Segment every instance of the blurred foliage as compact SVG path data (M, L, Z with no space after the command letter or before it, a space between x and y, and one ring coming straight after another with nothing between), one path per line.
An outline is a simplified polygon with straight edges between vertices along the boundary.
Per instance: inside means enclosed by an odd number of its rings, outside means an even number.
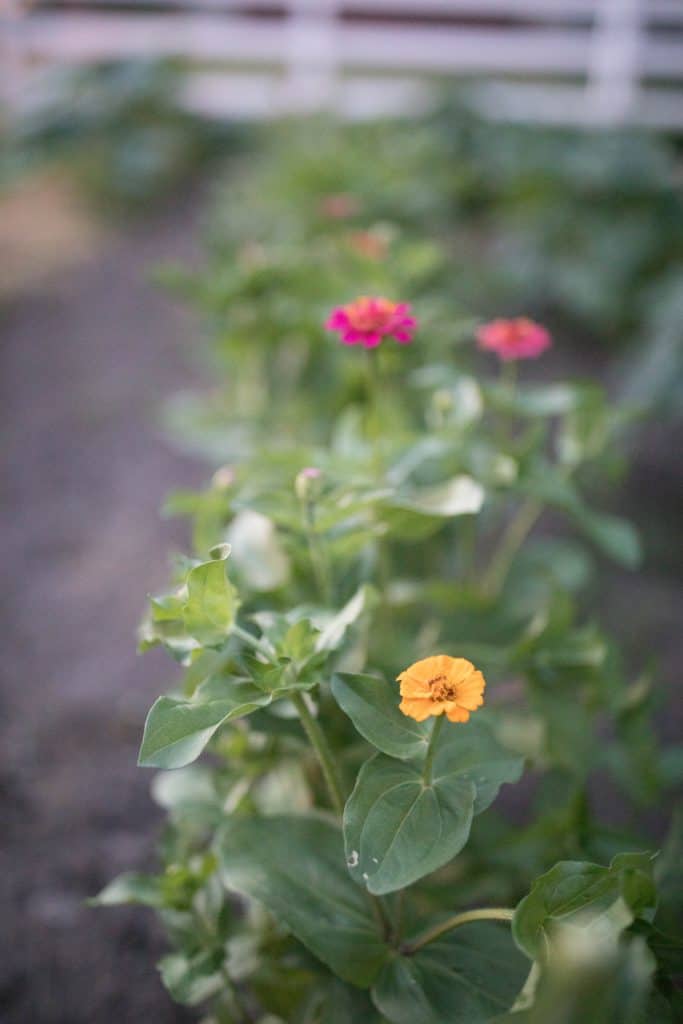
M536 148L520 134L462 120L443 112L423 124L336 125L323 121L284 124L263 141L262 152L219 184L206 224L206 259L198 271L166 266L158 276L199 309L206 340L200 351L212 377L209 394L178 396L166 410L166 424L178 443L204 454L215 470L204 489L171 494L164 511L190 519L193 550L177 558L169 588L151 599L140 633L141 650L161 646L183 671L174 688L154 703L145 726L139 761L158 770L152 792L168 815L158 876L125 875L103 890L99 903L139 902L159 912L173 950L158 967L175 1000L209 1007L206 1022L423 1024L583 1020L673 1024L680 1009L681 938L675 916L680 825L676 819L659 858L643 812L668 803L681 776L680 748L659 748L652 715L665 696L649 674L650 652L628 662L598 620L588 594L605 559L634 571L641 561L638 531L599 503L625 468L619 449L635 413L594 384L517 375L509 363L493 374L472 340L481 313L546 310L559 326L556 351L572 321L602 340L642 327L646 296L669 284L677 241L667 234L679 215L666 153L625 137L569 153L566 138L542 133ZM487 678L487 706L473 721L434 732L400 713L396 672L438 650L471 659ZM345 347L322 329L329 310L361 293L410 302L420 324L413 345L384 342L376 352ZM652 259L650 231L635 231L599 256L617 210L645 211L645 193L663 197L662 251ZM600 282L600 301L566 285L579 271ZM592 236L605 191L614 197L603 227ZM557 518L570 527L569 536L533 529ZM619 825L604 814L605 803L619 806ZM495 802L501 786L518 805ZM544 357L550 378L558 355ZM654 375L658 397L667 375Z
M32 85L19 117L7 124L0 163L0 185L45 164L65 164L85 191L103 212L143 211L148 205L170 195L181 183L218 154L229 153L244 146L248 133L246 129L206 122L182 110L178 96L183 77L171 62L131 60L79 68L57 67L45 72Z

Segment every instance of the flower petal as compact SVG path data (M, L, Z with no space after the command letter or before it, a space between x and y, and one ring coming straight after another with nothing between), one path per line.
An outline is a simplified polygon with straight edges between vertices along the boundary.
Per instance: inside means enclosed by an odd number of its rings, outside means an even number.
M469 711L454 704L446 709L446 715L448 720L452 722L463 723L468 721L470 717L470 713Z
M414 719L420 723L432 715L441 713L430 699L426 699L404 698L400 703L399 707L403 714Z
M424 680L410 673L409 669L398 677L401 696L412 698L424 698L431 699L431 691L428 683Z
M474 671L464 680L456 685L456 697L458 705L473 711L484 703L483 693L486 685L482 673L478 671Z
M447 665L441 670L447 673L449 683L458 686L468 678L475 670L474 665L466 659L462 658L447 658Z

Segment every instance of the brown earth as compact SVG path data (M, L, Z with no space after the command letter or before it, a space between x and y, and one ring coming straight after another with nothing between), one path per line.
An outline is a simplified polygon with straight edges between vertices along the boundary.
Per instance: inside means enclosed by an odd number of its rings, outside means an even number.
M95 911L82 902L122 869L151 867L160 816L148 797L149 774L136 768L136 751L145 710L167 682L165 659L136 657L133 636L147 589L166 582L169 548L184 541L181 527L158 521L158 507L168 488L201 480L202 468L171 452L153 425L160 400L188 381L186 347L193 337L190 319L148 282L149 267L161 260L192 257L196 202L168 212L164 218L111 237L76 269L55 271L62 237L54 235L49 285L3 309L2 352L3 501L0 519L4 556L0 797L4 806L0 867L4 925L9 933L0 962L0 1016L6 1024L97 1024L154 1020L155 1024L189 1019L165 994L152 965L164 948L151 914L134 910Z

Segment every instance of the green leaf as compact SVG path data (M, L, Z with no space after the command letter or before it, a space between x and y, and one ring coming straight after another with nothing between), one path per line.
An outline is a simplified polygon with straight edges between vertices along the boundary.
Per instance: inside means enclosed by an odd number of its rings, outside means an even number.
M482 716L485 712L478 712L478 717L463 725L452 725L443 729L438 740L433 770L434 780L445 780L456 777L473 782L477 789L473 813L477 815L489 807L496 797L502 784L518 782L523 770L523 759L511 753L499 743L489 725Z
M383 520L394 537L407 540L417 540L425 538L443 527L445 520L464 515L474 515L480 511L485 499L485 491L482 485L471 476L462 474L448 481L429 487L400 490L394 494L378 501Z
M276 589L286 583L290 573L290 567L288 558L279 539L275 525L268 517L249 509L243 509L235 516L227 532L233 551L232 560L239 577L250 590L265 591Z
M186 582L188 594L187 600L183 607L183 617L186 630L202 644L209 646L216 645L224 642L234 621L238 603L235 591L226 574L226 559L218 558L201 564L190 570Z
M589 924L602 917L619 920L621 927L628 927L637 916L649 920L656 904L656 892L652 876L653 859L650 853L618 854L608 867L588 862L561 861L535 881L529 894L518 904L513 921L513 934L518 947L534 960L544 954L553 928L559 923Z
M399 709L400 696L397 684L389 684L384 680L370 675L339 673L333 677L331 687L333 695L344 712L350 717L359 733L381 752L400 759L418 757L426 752L431 727L430 723L419 723L403 714Z
M341 834L336 827L319 818L274 816L266 818L244 818L229 821L217 839L217 853L221 877L227 888L262 902L315 955L344 980L362 987L369 987L390 954L380 935L366 894L352 882L345 867Z
M422 758L402 762L377 754L362 767L344 814L344 825L347 860L353 877L377 894L387 893L408 885L445 864L460 851L468 839L472 817L489 807L503 783L518 781L524 763L500 746L485 722L472 721L464 725L446 724L437 741L430 786L424 784Z
M214 677L206 681L189 700L163 696L157 699L147 715L138 762L141 766L171 769L183 767L196 759L219 728L228 721L248 714L257 708L267 706L273 697L249 683L232 681Z
M368 992L345 984L336 978L332 977L327 987L314 995L305 1018L306 1024L381 1024L379 1015L372 1003Z
M545 1024L558 1020L558 1012L564 1024L672 1024L675 1018L670 1014L667 1004L651 987L656 962L641 937L620 941L619 928L609 924L604 927L587 928L580 932L567 924L559 926L541 972L535 964L533 971L536 975L532 1005L527 1009L495 1018L494 1024Z
M356 784L344 811L344 831L348 866L353 877L375 894L385 894L405 887L447 863L463 848L469 836L476 791L473 783L462 779L434 780L431 786L424 786L421 770L414 765L376 754L360 770Z
M641 547L638 533L631 523L619 517L596 513L586 508L574 511L574 518L594 544L617 563L628 568L636 568L641 560Z
M191 957L179 953L170 954L162 958L158 965L163 983L174 1000L185 1005L194 1006L216 994L226 983L220 972L224 959L223 949L216 951L203 951Z
M373 605L375 597L375 590L370 586L364 583L354 595L338 613L332 617L322 630L316 644L316 652L335 650L341 643L347 630Z
M573 411L580 400L581 392L577 387L565 384L554 384L550 385L519 387L511 393L508 388L494 385L487 388L487 393L497 407L527 417L541 417L561 415Z
M597 547L617 562L628 568L636 568L641 556L640 544L637 532L629 522L621 518L596 512L588 507L572 482L561 475L550 465L538 464L531 475L519 483L526 493L567 513Z
M475 514L479 512L485 499L485 492L481 484L464 473L444 482L427 488L416 489L408 494L399 496L391 501L395 507L409 509L429 516L452 517L468 514Z
M479 1024L510 1009L528 974L528 963L515 948L508 928L494 923L472 923L425 947L412 956L396 956L384 968L372 990L373 999L383 1016L392 1024Z
M158 908L165 906L161 881L159 877L137 873L127 872L112 880L99 894L88 901L90 906L111 906L129 904L138 904Z

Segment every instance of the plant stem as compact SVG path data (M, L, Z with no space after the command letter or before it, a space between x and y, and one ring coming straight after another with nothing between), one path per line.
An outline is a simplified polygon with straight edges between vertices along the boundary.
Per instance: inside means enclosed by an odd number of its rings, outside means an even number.
M425 786L431 786L433 763L437 740L444 721L444 715L435 718L424 763L423 774L423 781Z
M333 755L326 738L318 722L309 709L302 693L295 692L291 699L299 715L304 730L316 753L327 787L332 804L338 815L342 816L345 802Z
M406 943L401 947L401 952L405 955L412 955L420 949L451 931L461 926L475 921L490 920L511 921L514 915L514 910L507 908L484 908L459 913L432 927L413 940Z
M501 385L508 391L510 397L512 397L516 389L518 373L518 363L515 359L502 361L501 365L500 380Z
M264 641L254 636L246 630L234 623L229 631L243 642L269 659L273 656L273 649Z
M404 903L405 889L402 889L398 891L396 898L393 933L393 940L397 945L401 937L403 918L403 907Z
M232 998L234 1006L240 1014L242 1024L252 1024L255 1018L245 1003L235 983L228 972L224 965L219 971L224 981L226 987ZM233 1007L228 1007L229 1012Z
M477 532L477 517L473 515L461 516L456 539L457 571L462 581L467 582L471 579L476 562Z
M368 432L372 446L374 470L378 483L382 476L382 456L380 448L381 428L381 417L379 400L380 396L379 350L366 350L368 414Z
M304 515L310 559L320 596L325 604L330 604L332 600L332 586L329 566L317 528L315 514L315 503L307 499L304 503Z
M542 507L539 502L530 499L523 504L516 515L507 526L495 551L488 568L483 577L482 588L485 594L492 596L498 595L505 582L517 552L540 516L542 511Z

